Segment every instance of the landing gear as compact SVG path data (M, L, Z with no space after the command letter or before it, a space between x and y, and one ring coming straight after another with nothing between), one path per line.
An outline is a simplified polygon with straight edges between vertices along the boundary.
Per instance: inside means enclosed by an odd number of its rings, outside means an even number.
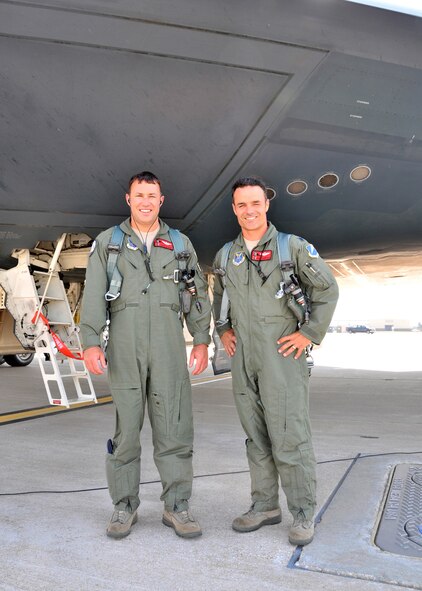
M0 365L5 362L9 365L13 367L23 367L29 365L33 361L34 357L34 353L20 353L22 354L8 355L0 356Z

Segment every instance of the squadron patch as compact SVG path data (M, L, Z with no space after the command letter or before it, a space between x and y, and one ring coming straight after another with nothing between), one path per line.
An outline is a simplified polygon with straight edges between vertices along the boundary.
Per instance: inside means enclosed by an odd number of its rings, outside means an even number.
M92 244L90 249L89 256L91 256L95 250L96 246L96 240L94 240Z
M306 246L306 248L310 257L314 258L318 258L319 257L319 253L318 252L312 244L310 244Z
M245 259L245 255L244 252L236 252L234 255L233 260L233 264L236 266L238 266L243 263Z
M138 246L128 237L127 243L126 245L129 250L133 250L134 251L139 250Z

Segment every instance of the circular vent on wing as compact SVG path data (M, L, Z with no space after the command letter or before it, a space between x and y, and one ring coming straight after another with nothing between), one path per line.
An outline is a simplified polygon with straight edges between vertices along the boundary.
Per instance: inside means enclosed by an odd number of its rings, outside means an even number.
M306 192L307 188L308 190L308 185L305 181L301 180L294 180L287 185L286 189L288 193L289 194L293 196L299 196Z
M355 182L361 182L367 180L371 174L371 169L366 165L360 165L356 167L350 172L350 179Z
M324 189L328 189L332 188L338 184L339 180L339 179L338 175L332 172L322 175L318 180L318 185L319 187Z

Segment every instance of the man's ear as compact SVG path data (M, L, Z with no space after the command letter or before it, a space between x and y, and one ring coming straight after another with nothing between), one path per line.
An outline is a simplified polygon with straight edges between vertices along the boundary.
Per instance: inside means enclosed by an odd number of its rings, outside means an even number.
M125 197L128 205L130 206L130 197L128 193L126 193Z
M163 195L161 195L160 200L160 207L161 207L165 199L165 196Z

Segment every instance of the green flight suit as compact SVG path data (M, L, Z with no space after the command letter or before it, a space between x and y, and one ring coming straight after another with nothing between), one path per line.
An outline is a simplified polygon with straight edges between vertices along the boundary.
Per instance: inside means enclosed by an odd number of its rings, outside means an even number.
M273 510L279 506L279 476L286 496L289 509L295 518L300 512L308 519L312 519L316 502L315 458L312 445L309 415L308 372L305 353L296 361L293 354L286 357L279 353L277 339L297 331L297 319L287 304L289 296L285 295L280 299L274 298L282 279L277 250L277 229L270 223L267 231L253 251L265 251L260 262L252 261L241 233L231 247L226 269L226 288L230 303L228 323L216 329L220 336L231 327L237 337L236 351L232 361L232 373L234 397L241 422L247 436L246 445L251 477L252 502L256 511ZM334 311L338 297L337 284L328 266L309 243L293 234L290 239L291 258L303 289L308 293L312 307L309 323L301 326L300 331L314 343L319 344L325 335ZM213 308L215 320L219 320L223 290L221 276L215 275ZM215 258L214 268L220 268L222 249ZM263 284L262 274L267 278Z
M154 460L160 474L163 488L161 497L167 510L184 510L191 495L193 474L192 470L193 428L191 389L186 360L186 350L182 324L179 317L180 304L179 287L170 276L179 268L168 232L168 226L161 221L158 233L151 248L150 265L154 281L149 278L141 241L132 229L129 218L120 225L125 234L118 262L118 268L123 278L120 296L110 303L110 335L107 350L108 376L116 412L116 424L112 448L106 456L106 470L110 494L115 506L122 510L128 505L133 512L139 505L140 457L141 453L140 434L144 418L145 404L147 402L153 437ZM105 294L108 290L107 269L108 247L113 229L109 228L98 236L88 264L81 316L81 335L84 348L101 345L101 336L106 320L106 307ZM191 254L184 268L195 270L194 280L202 310L197 309L194 296L190 311L186 316L187 327L193 338L193 345L208 344L211 308L208 297L206 281L197 263L196 254L188 238L182 235L185 249Z

